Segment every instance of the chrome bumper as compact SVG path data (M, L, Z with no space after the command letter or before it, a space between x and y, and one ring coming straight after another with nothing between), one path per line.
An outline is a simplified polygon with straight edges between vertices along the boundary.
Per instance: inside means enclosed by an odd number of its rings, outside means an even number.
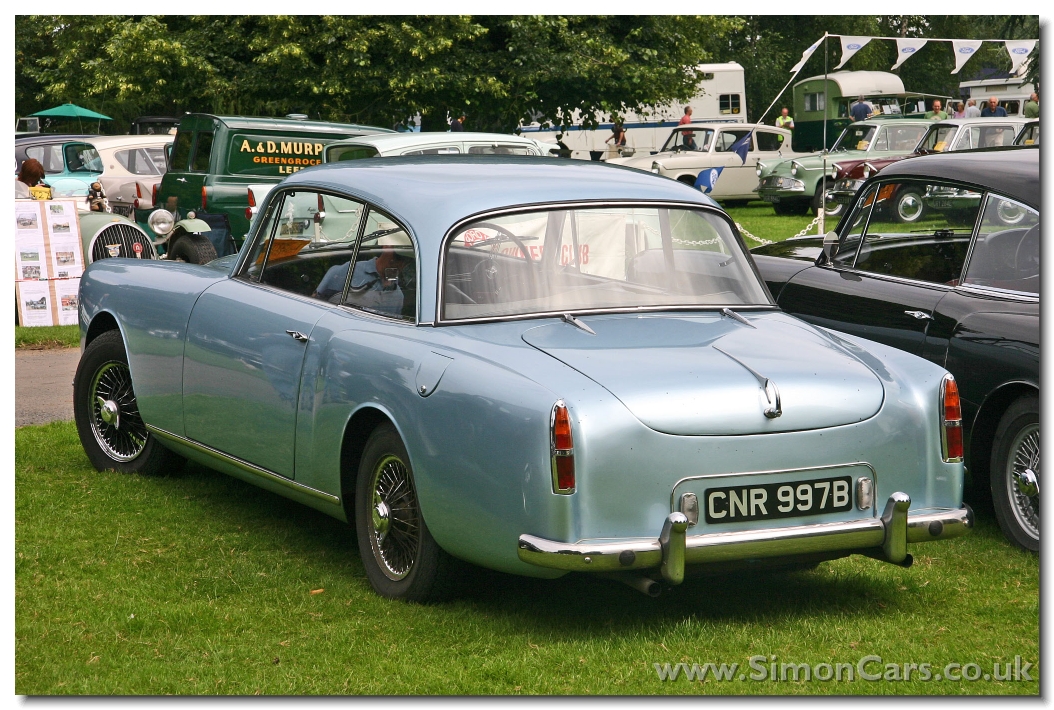
M867 553L895 564L904 564L909 558L905 544L952 538L964 535L973 525L973 515L969 507L920 511L909 516L910 499L904 492L890 495L881 517L854 521L687 536L688 519L680 512L671 513L666 520L659 538L592 543L571 543L557 542L526 534L519 537L518 554L522 561L542 567L581 572L612 572L658 568L666 581L677 585L683 580L685 566L691 565L793 555L839 551Z

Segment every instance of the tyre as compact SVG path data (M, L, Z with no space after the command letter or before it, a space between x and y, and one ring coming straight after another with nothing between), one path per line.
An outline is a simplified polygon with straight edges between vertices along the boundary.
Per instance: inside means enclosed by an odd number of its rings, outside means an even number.
M87 346L80 360L74 380L74 411L79 437L90 462L98 470L114 470L127 473L160 474L179 471L185 462L183 458L165 448L146 428L139 414L126 354L120 330L111 330L100 335Z
M405 447L393 425L387 423L378 426L370 436L364 448L357 476L355 498L355 522L359 551L370 584L380 596L422 603L441 601L453 594L457 571L457 561L440 548L430 534L420 511L412 470Z
M1040 500L1039 496L1040 452L1039 401L1035 394L1017 399L1002 416L995 433L990 472L990 486L996 518L1005 536L1018 547L1035 552L1039 550L1039 522Z
M194 264L204 264L217 258L217 253L211 241L202 234L184 234L178 236L167 253L167 259L175 261L181 261Z
M917 222L922 218L925 212L925 206L923 202L921 193L916 190L910 189L905 189L898 192L893 202L892 209L894 218L897 222L910 224Z
M780 202L772 203L776 214L780 216L802 216L806 214L810 208L810 202L807 200L797 200L785 201L781 200Z

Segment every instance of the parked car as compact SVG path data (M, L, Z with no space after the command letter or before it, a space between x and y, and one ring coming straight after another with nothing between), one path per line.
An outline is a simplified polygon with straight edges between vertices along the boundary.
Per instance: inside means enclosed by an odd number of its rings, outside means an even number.
M1039 546L1039 361L1040 201L1038 148L936 154L898 161L866 182L837 228L825 238L797 239L792 250L780 244L753 249L754 260L781 309L825 328L878 341L923 357L947 369L955 376L961 397L966 465L976 494L990 494L1001 529L1017 545L1035 551ZM958 201L960 214L944 209L934 210L921 222L904 224L887 203L904 188L937 199Z
M709 197L674 181L606 164L494 156L425 156L340 162L294 173L272 191L241 255L210 265L97 262L86 271L81 288L83 353L75 379L75 411L80 438L93 465L127 472L169 470L182 455L353 523L367 577L381 595L423 601L443 594L457 559L514 574L553 578L574 571L612 574L649 593L711 563L801 565L861 552L897 564L911 564L906 544L959 536L971 526L971 512L963 506L955 381L939 366L889 347L809 326L775 308L729 218Z
M769 126L720 123L700 123L680 126L673 130L658 154L612 159L606 162L649 171L693 186L701 171L721 167L721 172L709 195L719 201L758 199L756 171L757 165L805 155L791 150L791 131ZM745 163L731 149L732 145L753 129L754 133Z
M135 209L148 209L153 206L152 197L155 185L159 184L166 170L166 148L173 143L173 135L143 135L139 136L92 136L89 143L97 150L103 171L98 180L102 185L111 210L134 219Z
M79 227L84 251L84 264L90 264L101 259L116 258L129 258L155 260L159 258L150 236L134 222L120 214L99 212L78 212Z
M30 136L15 138L15 168L16 176L23 162L30 158L38 160L45 169L45 181L52 189L52 195L56 198L77 197L79 209L88 210L85 200L92 182L97 181L103 171L102 161L91 141L99 136L87 135L38 134Z
M833 184L843 161L860 161L912 153L932 122L912 119L869 119L864 121L853 123L846 127L828 155L817 154L759 166L756 173L759 179L758 193L762 200L772 203L777 215L803 215L811 209L818 214L823 196L824 176L828 184ZM827 215L839 215L843 205L830 202L827 206Z
M914 152L908 155L879 158L853 162L840 161L840 170L831 189L827 194L827 201L843 205L848 204L866 179L891 164L905 158L939 152L968 150L1012 145L1026 120L1017 118L973 118L969 119L951 119L932 124L920 141ZM900 191L890 202L896 217L905 222L915 222L921 220L927 211L921 195L909 190Z
M1040 122L1036 119L1025 124L1015 140L1014 145L1040 145Z
M165 251L167 256L199 263L239 251L249 226L247 188L249 184L277 183L285 176L322 161L322 149L335 140L375 133L395 133L388 129L367 126L309 121L304 118L265 118L191 113L182 117L175 137L168 169L159 186L153 208L137 210L136 219Z
M366 135L346 140L335 141L324 148L322 163L381 157L436 155L511 155L552 156L560 147L534 139L506 134L475 132L400 132L402 133ZM249 216L251 220L256 214L265 197L276 183L263 183L248 185Z

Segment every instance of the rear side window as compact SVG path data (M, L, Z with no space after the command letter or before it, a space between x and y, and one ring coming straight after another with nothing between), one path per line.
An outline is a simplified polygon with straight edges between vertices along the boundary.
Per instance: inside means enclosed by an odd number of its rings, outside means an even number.
M958 151L979 148L1006 146L1012 145L1018 128L1010 125L999 125L995 126L970 126L958 140L954 149Z
M782 134L762 130L755 133L758 150L771 152L778 151L783 147L783 142L784 138Z
M460 154L461 152L457 146L450 145L446 146L437 146L406 151L402 155L410 156L423 155L439 155Z
M375 147L368 146L338 145L327 148L325 156L325 162L335 162L368 158L376 157L380 154Z
M522 145L502 144L495 144L491 145L478 145L470 146L468 150L468 154L486 154L509 155L535 155L535 153L530 147Z
M179 131L174 142L171 155L171 169L174 171L187 171L189 168L190 153L192 144L193 134L185 131Z
M155 149L153 154L145 148L116 151L114 156L118 163L131 173L138 175L158 175L164 173L163 152L159 149Z
M408 233L388 215L371 209L366 218L364 230L357 249L344 304L382 316L412 322L416 320L417 291L417 266L413 243ZM348 271L346 267L342 274L347 277Z
M35 146L31 147L26 150L27 158L32 158L38 160L43 165L44 169L47 174L55 174L64 172L64 166L62 156L62 149L61 145L51 145L47 146Z
M213 143L213 132L199 132L197 135L197 144L194 153L193 165L192 172L208 172L211 158L211 154Z
M714 150L717 152L726 152L730 151L735 142L745 136L750 131L746 130L730 130L728 131L723 131L718 135Z
M989 193L964 281L965 284L1010 290L1034 294L1039 294L1040 252L1040 220L1038 212L1015 201Z
M103 172L102 162L95 148L88 144L79 143L81 144L69 144L64 147L64 153L67 166L70 172Z

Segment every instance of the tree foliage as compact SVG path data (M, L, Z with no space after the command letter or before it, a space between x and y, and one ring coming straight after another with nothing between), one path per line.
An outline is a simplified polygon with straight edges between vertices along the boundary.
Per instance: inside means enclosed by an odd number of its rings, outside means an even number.
M524 120L565 125L577 111L586 122L689 97L695 93L697 63L736 60L746 68L748 116L757 119L787 81L803 50L823 33L921 37L990 38L1038 37L1038 18L1031 16L550 16L17 16L15 24L15 107L21 116L68 100L115 117L113 130L122 130L137 115L178 115L185 111L259 115L307 114L311 117L389 126L420 113L425 129L445 129L448 114L465 112L471 129L509 132ZM988 43L959 75L951 75L952 57L945 43L931 43L898 70L908 89L956 96L958 81L984 67L1006 69L1010 63L1003 48ZM871 42L845 68L888 70L896 58L892 42ZM823 72L824 52L816 52L801 77ZM826 54L830 70L841 58L837 40L831 40ZM1031 65L1038 78L1038 60Z

